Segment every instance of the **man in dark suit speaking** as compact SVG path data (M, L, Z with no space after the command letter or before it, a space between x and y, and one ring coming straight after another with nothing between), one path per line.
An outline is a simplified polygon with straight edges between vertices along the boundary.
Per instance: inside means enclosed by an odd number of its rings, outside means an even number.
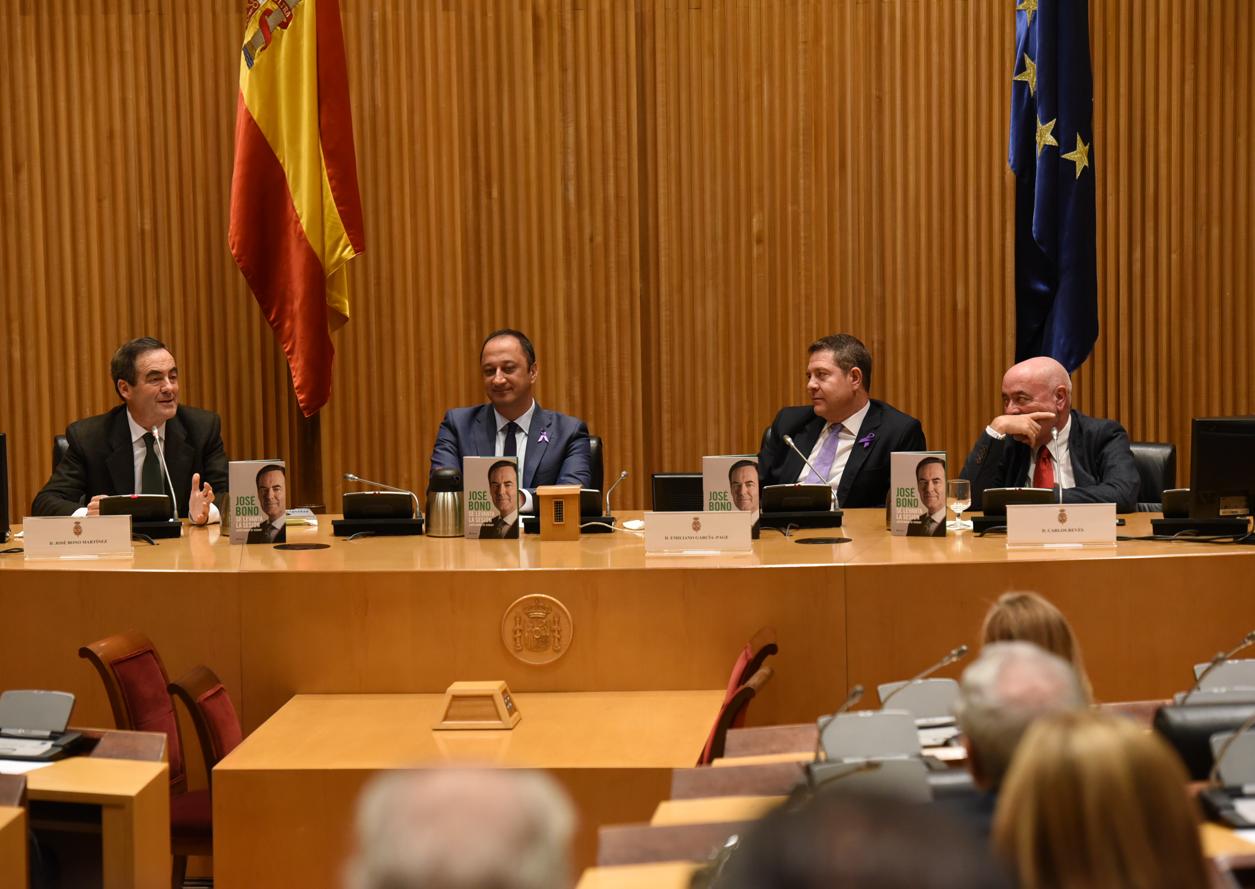
M1089 417L1071 407L1072 385L1065 367L1050 357L1036 357L1012 366L1004 376L1002 387L1003 414L994 418L976 442L960 475L971 482L972 509L982 509L982 495L987 488L1014 487L1061 487L1063 503L1116 503L1118 512L1134 512L1141 483L1125 429L1115 421Z
M489 403L449 410L442 420L431 457L431 473L441 468L461 469L464 456L494 456L517 457L522 469L522 513L532 513L534 489L539 485L576 484L586 488L591 480L589 435L585 424L577 418L544 409L534 400L532 392L539 370L534 347L526 335L515 329L501 329L489 334L482 345L480 361L483 384Z
M31 511L35 516L98 515L101 497L137 493L168 494L171 483L179 514L200 525L219 521L214 493L227 491L228 463L221 436L218 414L178 404L179 372L172 355L161 341L145 336L120 345L110 362L115 391L124 402L108 412L72 423L66 430L68 450L34 500ZM163 452L170 481L162 470L159 451Z
M871 354L860 340L848 334L836 334L816 340L809 348L806 389L811 406L786 407L776 415L759 456L760 484L827 483L835 490L841 508L883 507L889 489L891 452L926 450L926 440L920 422L883 402L869 398L872 370ZM818 475L782 440L785 434L790 435Z

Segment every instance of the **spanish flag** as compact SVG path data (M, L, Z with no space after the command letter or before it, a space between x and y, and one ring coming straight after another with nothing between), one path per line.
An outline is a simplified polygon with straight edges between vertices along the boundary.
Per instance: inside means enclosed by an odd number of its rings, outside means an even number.
M357 179L345 54L337 0L249 0L241 55L229 232L230 250L286 354L299 406L309 417L329 400L333 354L330 331L349 320L346 262L364 250L362 212Z

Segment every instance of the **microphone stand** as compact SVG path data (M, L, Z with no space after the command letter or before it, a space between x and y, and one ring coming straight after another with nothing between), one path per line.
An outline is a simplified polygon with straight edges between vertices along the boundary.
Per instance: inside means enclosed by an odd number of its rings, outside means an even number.
M164 456L164 451L158 431L158 427L154 425L149 431L153 435L155 448L170 491L170 498L172 506L172 516L171 521L178 522L177 506L177 502L172 482ZM190 516L190 504L189 506L189 518Z
M629 473L626 469L623 469L616 480L605 493L604 498L604 516L611 516L610 503L610 497L612 493L622 481L628 477Z
M1194 684L1181 699L1180 705L1186 704L1191 696L1199 690L1205 678L1219 666L1230 660L1238 653L1255 643L1255 629L1245 635L1237 645L1228 651L1218 653L1199 676Z
M896 688L881 701L882 710L890 700L905 688L921 681L940 669L964 657L968 651L968 644L961 644L950 651L941 659L904 683Z
M795 444L792 436L785 434L781 438L787 446L794 451L815 476L820 479L820 483L827 484L823 475L819 473ZM835 489L831 490L832 508L834 512L838 510L838 503ZM827 485L831 489L831 485Z
M343 476L344 480L375 487L384 490L399 493L407 494L414 500L415 511L417 519L423 519L423 515L417 495L412 491L365 479L360 477L355 474L346 472Z

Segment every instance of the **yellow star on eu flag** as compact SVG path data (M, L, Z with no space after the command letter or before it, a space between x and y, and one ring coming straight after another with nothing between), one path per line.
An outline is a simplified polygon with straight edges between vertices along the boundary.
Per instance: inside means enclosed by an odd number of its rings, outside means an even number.
M1025 54L1023 55L1025 67L1023 72L1014 76L1013 80L1027 83L1030 90L1030 96L1035 95L1036 81L1036 64Z
M1090 145L1085 144L1078 133L1076 137L1076 149L1072 152L1061 155L1063 159L1073 161L1076 167L1076 179L1079 179L1081 173L1084 168L1089 166L1089 161L1088 156Z
M1036 152L1038 157L1045 146L1058 146L1058 143L1052 133L1058 119L1053 119L1044 124L1037 118L1036 141Z
M1038 7L1038 0L1023 0L1016 6L1016 10L1026 12L1027 18L1026 27L1031 27L1032 16Z

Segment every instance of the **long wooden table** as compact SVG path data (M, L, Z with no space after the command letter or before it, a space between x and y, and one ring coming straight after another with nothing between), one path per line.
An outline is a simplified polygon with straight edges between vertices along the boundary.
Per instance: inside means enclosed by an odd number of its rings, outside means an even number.
M514 696L523 719L510 731L434 731L444 699L439 695L304 695L293 698L214 769L214 880L221 889L265 885L336 886L349 846L354 803L363 784L379 770L431 766L455 760L513 768L543 768L568 790L580 815L575 847L577 867L589 866L595 860L597 827L610 823L647 820L658 803L668 796L672 769L693 765L723 699L723 690L669 692L519 693Z
M1099 700L1163 698L1189 684L1191 665L1226 647L1255 625L1255 547L1136 541L1097 551L1008 551L1002 538L964 534L941 539L891 537L878 509L845 513L847 544L805 545L767 530L748 556L646 557L640 538L629 534L588 535L576 543L416 538L335 539L326 516L320 529L291 528L289 540L331 544L326 550L283 551L267 546L229 546L216 529L185 529L184 539L137 546L133 558L119 562L27 563L19 556L0 556L0 675L9 687L60 687L77 695L76 721L109 724L108 702L94 672L74 655L80 644L129 627L142 628L155 640L172 676L202 662L219 672L251 731L296 693L441 692L452 680L499 676L517 691L632 690L721 687L736 650L761 625L775 626L780 646L775 678L750 711L751 724L804 722L833 707L853 681L869 685L910 676L960 642L974 642L982 615L996 595L1015 588L1046 592L1073 620ZM517 597L535 592L557 597L570 611L574 624L568 652L554 663L536 667L514 658L500 640L502 615ZM1124 534L1149 534L1149 514L1130 515ZM832 530L799 531L794 538L829 536ZM962 663L942 673L957 676Z

